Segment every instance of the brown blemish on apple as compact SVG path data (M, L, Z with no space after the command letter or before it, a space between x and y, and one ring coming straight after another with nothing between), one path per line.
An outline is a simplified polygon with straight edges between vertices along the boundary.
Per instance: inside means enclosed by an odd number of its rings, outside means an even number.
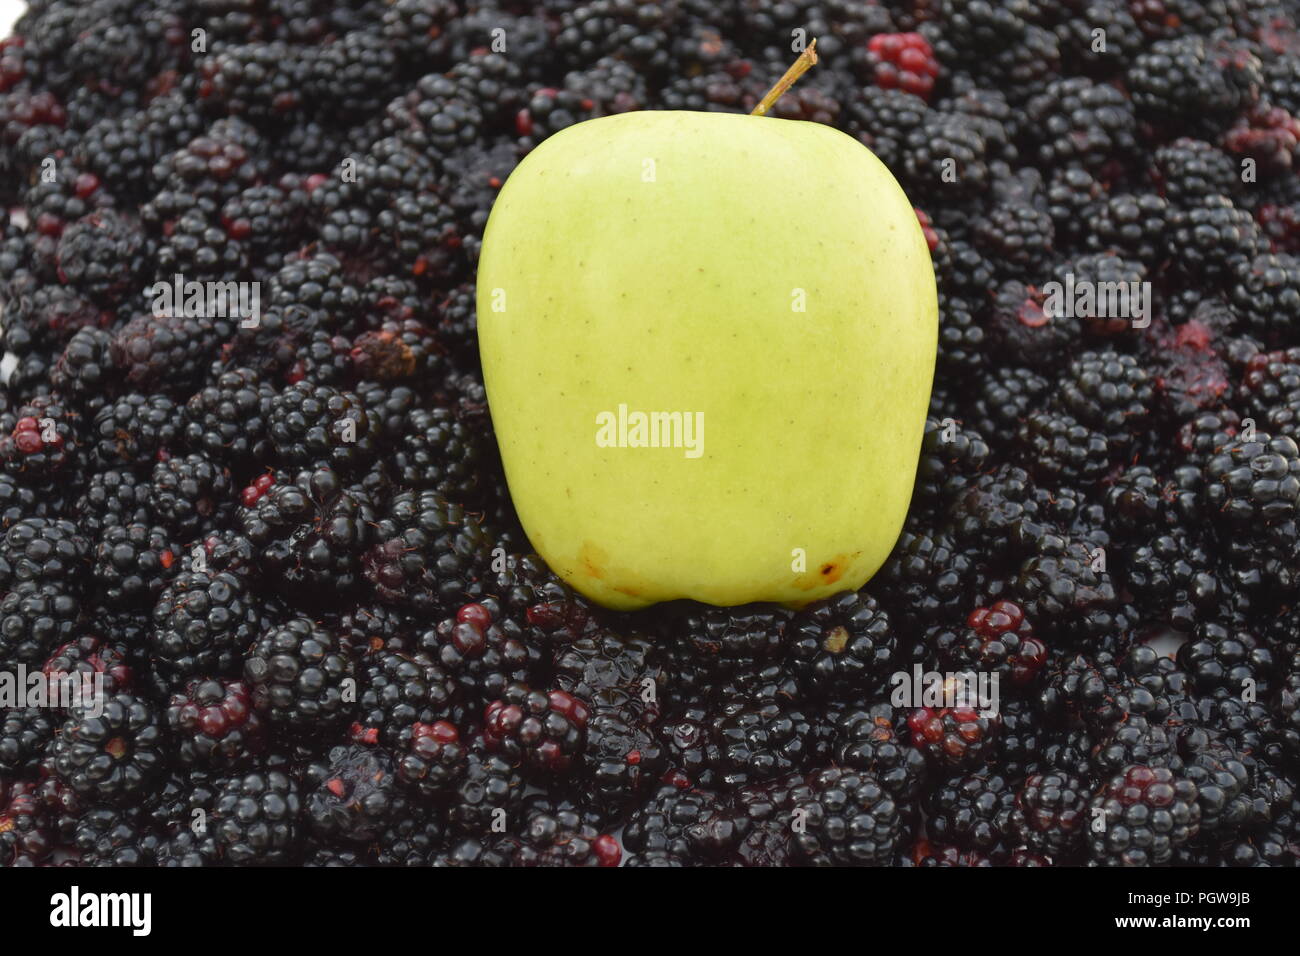
M578 561L583 573L594 579L601 579L605 576L601 566L604 556L603 550L589 541L585 541L580 547L578 555Z

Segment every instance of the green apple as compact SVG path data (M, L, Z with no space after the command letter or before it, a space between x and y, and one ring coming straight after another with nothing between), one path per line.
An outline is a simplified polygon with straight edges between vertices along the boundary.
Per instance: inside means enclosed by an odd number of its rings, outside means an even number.
M598 603L625 610L680 597L724 606L759 600L798 605L865 583L890 554L909 506L934 370L937 341L936 289L928 248L910 202L885 166L855 139L824 125L755 116L670 111L629 113L582 122L546 140L521 163L502 188L486 226L477 280L478 330L488 398L512 498L531 543L561 577Z

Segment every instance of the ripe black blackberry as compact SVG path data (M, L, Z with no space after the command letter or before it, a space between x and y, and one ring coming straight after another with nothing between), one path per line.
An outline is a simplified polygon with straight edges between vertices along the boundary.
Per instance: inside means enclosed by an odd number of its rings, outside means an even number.
M670 782L660 786L651 798L633 813L623 832L623 844L634 856L628 859L627 866L681 866L717 864L724 862L737 847L743 835L743 831L717 794L706 791L680 788Z
M977 244L1011 277L1017 277L1044 264L1053 250L1054 230L1052 219L1047 213L1029 204L998 204L987 215L976 222L974 233Z
M1177 733L1177 747L1182 775L1196 785L1201 815L1201 833L1222 835L1259 823L1257 817L1269 819L1270 813L1256 813L1251 791L1256 789L1259 768L1253 755L1239 755L1214 731L1188 725Z
M128 692L135 684L131 647L115 634L113 641L87 635L66 642L55 648L41 668L47 679L60 678L70 674L75 681L100 680L105 693Z
M0 719L0 771L15 777L21 776L36 764L44 754L55 734L57 723L49 708L43 707L8 708Z
M981 562L945 532L919 533L905 528L881 572L881 597L896 623L904 627L923 627L956 611L966 604L981 572Z
M1082 324L1051 309L1042 287L1012 278L998 285L985 314L984 323L994 346L993 356L1008 363L1028 365L1040 370L1058 367L1074 349L1082 336Z
M1172 858L1175 850L1195 837L1199 830L1200 814L1195 784L1177 776L1169 768L1134 765L1114 775L1090 803L1090 815L1100 811L1104 818L1104 829L1098 830L1089 827L1088 837L1091 856L1095 863L1108 866L1145 866L1167 864Z
M374 423L360 399L353 393L301 382L286 388L271 400L267 417L267 431L282 463L288 466L306 466L326 464L340 471L351 471L365 466L375 453Z
M1016 800L1016 786L991 768L969 774L951 777L937 786L930 794L926 802L927 832L931 838L946 845L980 853L997 865L1007 862L1017 841L1012 821Z
M470 743L467 766L463 778L456 787L455 796L448 813L448 823L456 832L480 838L494 832L493 825L499 811L503 811L507 821L516 820L524 800L525 784L520 768L498 754L486 751Z
M888 615L870 595L864 592L847 592L804 609L789 625L789 662L805 692L811 696L833 696L850 688L860 693L869 693L872 687L883 686L895 656L897 640Z
M557 576L539 555L516 550L505 558L503 568L494 560L483 586L484 596L482 603L491 613L494 619L503 623L510 622L532 643L566 645L587 660L578 666L585 669L593 653L616 657L625 662L638 664L649 656L644 642L629 635L626 642L612 635L596 635L601 646L592 647L580 639L591 636L598 615L589 603ZM575 682L587 677L570 670ZM565 669L557 659L557 669L563 677Z
M672 37L677 27L678 7L664 3L639 4L628 0L591 0L561 13L559 29L554 41L556 53L568 68L580 68L606 55L615 55L634 64L645 75L658 78L671 66Z
M940 331L938 361L940 366L950 374L968 380L979 380L984 373L987 362L987 350L985 330L978 320L978 313L975 304L959 298L943 295L940 299Z
M161 591L152 611L152 628L149 635L150 661L157 680L165 687L178 688L191 677L229 675L236 668L242 654L261 631L263 624L256 599L250 594L244 579L229 572L210 570L200 572L184 571Z
M1090 796L1088 782L1067 773L1050 772L1030 775L1016 794L1010 821L1011 827L1021 840L1032 848L1049 856L1055 865L1068 864L1082 848L1089 821L1087 810Z
M1138 764L1148 767L1166 767L1181 770L1181 761L1177 752L1178 729L1134 712L1123 714L1119 720L1098 742L1091 756L1091 764L1095 775L1103 780L1131 765Z
M421 78L405 95L395 98L385 108L383 128L384 135L395 136L415 148L425 150L434 155L446 156L460 148L472 146L479 137L484 123L482 105L453 79L441 74L431 74Z
M1196 36L1184 36L1155 42L1129 64L1124 80L1138 111L1158 122L1175 117L1193 121L1211 120L1238 112L1258 97L1262 81L1259 60L1243 46Z
M183 435L190 448L230 467L241 469L267 463L270 451L266 430L271 400L276 392L251 368L235 367L224 370L190 398L185 406Z
M930 510L941 510L961 494L978 473L984 470L991 452L982 436L975 430L961 427L954 419L941 420L929 415L926 420L916 483L913 493L916 503Z
M1085 635L1100 636L1111 631L1115 624L1119 603L1111 577L1107 571L1094 568L1094 560L1087 548L1075 547L1060 553L1044 553L1028 558L1020 567L1012 583L1014 598L1028 616L1050 639L1061 637L1076 641Z
M1153 178L1170 203L1181 206L1193 206L1214 195L1235 196L1241 192L1241 171L1229 155L1206 141L1188 137L1183 137L1159 147L1154 154Z
M333 42L313 51L306 66L307 77L286 76L286 80L307 80L307 95L329 103L337 115L348 120L363 120L378 113L397 91L401 67L398 53L381 30L367 27L350 31ZM280 96L273 101L276 111L284 113L286 96Z
M116 370L111 358L112 334L104 329L87 327L78 330L68 342L51 373L51 383L57 391L85 407L104 396L115 382Z
M1257 433L1253 441L1234 439L1204 464L1205 492L1211 516L1224 530L1249 533L1269 524L1295 518L1300 501L1300 450L1291 438Z
M299 783L291 774L281 769L259 770L222 779L217 785L217 797L210 815L210 829L221 859L232 865L284 866L294 863L299 855L302 833L302 806Z
M1085 169L1072 165L1052 171L1047 190L1047 210L1052 220L1057 241L1061 246L1072 248L1082 244L1091 233L1093 223L1099 216L1101 206L1107 194L1105 188Z
M387 828L408 814L407 798L397 786L397 778L392 760L385 751L375 748L351 745L331 748L326 759L310 763L304 773L304 816L313 834L322 840L352 843L368 843L375 840Z
M558 804L550 800L533 801L526 807L524 824L515 836L506 840L511 866L586 867L599 866L616 867L621 859L621 851L615 838L601 831L578 807L562 802Z
M68 225L60 236L57 253L58 269L61 281L109 308L121 302L128 293L133 293L143 276L147 249L146 238L138 222L112 210L101 210L90 214Z
M176 404L165 395L130 392L107 404L97 412L91 424L90 439L94 444L95 453L102 470L124 464L142 470L152 468L160 453L176 447L179 430Z
M1221 596L1219 579L1214 551L1202 537L1182 529L1176 528L1138 538L1130 548L1125 550L1125 584L1146 609L1159 609L1168 623L1182 630L1188 630L1196 621L1216 608Z
M159 244L157 252L157 271L164 276L184 275L187 280L223 282L241 279L250 266L248 245L237 239L234 233L220 222L215 211L193 209L186 211L168 224L165 239ZM234 303L227 300L227 309L233 309Z
M587 119L640 109L649 100L645 80L630 64L606 57L585 69L568 73L561 88L543 86L531 92L529 100L516 117L516 133L532 143L539 143L552 134Z
M1030 411L1019 427L1017 441L1022 451L1022 462L1033 469L1045 480L1090 484L1106 474L1112 459L1112 446L1106 434L1082 424L1066 411L1049 408L1042 408Z
M1136 121L1131 104L1121 92L1112 86L1095 82L1083 77L1071 77L1054 81L1042 93L1030 98L1026 105L1024 127L1039 163L1046 168L1078 164L1087 169L1097 171L1116 156L1126 156L1136 148Z
M1263 254L1242 262L1237 270L1237 281L1231 285L1230 294L1233 306L1242 319L1247 331L1258 337L1266 344L1281 344L1295 341L1295 334L1300 315L1300 257L1286 254Z
M100 535L96 543L92 573L96 592L107 604L118 607L145 605L152 607L159 592L180 568L182 552L166 529L142 524L108 526Z
M1093 223L1088 245L1103 250L1113 250L1134 257L1149 267L1156 267L1165 253L1165 237L1169 208L1167 200L1154 193L1118 193L1102 200Z
M1052 383L1032 369L1018 365L997 363L977 384L978 392L972 412L967 419L972 428L995 447L1004 446L1014 437L1021 421L1047 392Z
M359 585L363 554L373 538L375 517L370 495L360 487L346 485L339 475L326 466L292 475L266 475L244 490L238 517L243 532L258 551L260 566L292 591L315 594L314 600L325 600L320 588L339 598Z
M127 694L116 694L91 707L84 705L72 708L50 750L55 772L77 794L87 799L117 804L131 803L140 799L164 768L167 758L164 728L153 706L144 699Z
M226 321L174 312L160 316L148 314L136 316L119 329L111 347L111 355L127 383L134 388L187 394L202 371L215 355L221 342L230 333Z
M881 704L864 709L852 709L840 716L834 758L838 765L871 774L893 796L902 813L908 812L920 793L927 774L927 767L923 752L912 746L905 727L889 706Z
M457 689L453 675L423 653L412 653L380 647L368 653L358 661L361 680L357 719L349 732L353 740L369 744L378 743L397 751L408 746L416 724L430 725L450 718Z
M1215 286L1230 283L1252 259L1268 252L1268 244L1250 213L1235 206L1228 197L1217 195L1205 197L1197 206L1183 209L1175 208L1170 215L1166 235L1169 255L1182 271L1206 285Z
M59 518L25 518L11 525L0 541L0 586L9 587L26 582L51 583L70 593L80 593L89 570L89 542L71 521Z
M229 770L248 765L264 751L265 729L260 717L254 710L249 687L241 681L197 678L188 682L183 689L171 695L165 715L177 757L184 766Z
M907 180L924 196L942 197L950 192L965 196L977 194L987 188L991 175L986 159L987 142L977 123L968 116L930 112L922 122L907 133L902 152L902 170Z
M292 332L297 326L308 331L318 326L330 330L337 329L356 316L363 302L362 290L346 275L342 262L327 252L316 250L288 258L271 279L269 302L263 305L262 326L268 326L270 317L264 313L276 309L281 310ZM367 188L376 188L379 184L366 181Z
M802 822L802 829L796 829L793 845L796 856L809 866L889 866L902 839L903 827L893 795L876 778L856 770L828 768L811 775L804 787L795 787L793 795L794 818Z
M98 535L105 527L135 523L151 523L152 517L149 502L150 483L127 468L101 468L90 475L84 489L72 504L86 535Z
M488 566L489 537L475 516L444 500L433 490L403 492L394 496L385 514L375 527L375 543L364 557L365 574L383 601L425 612L449 613L481 592L481 582Z
M465 270L465 238L455 210L441 194L431 192L399 194L390 208L383 210L376 218L376 225L392 248L396 263L407 275L439 285L450 284L462 278Z
M155 866L160 844L158 836L150 831L144 815L136 808L125 809L106 806L91 806L77 818L72 842L78 853L78 866L130 867Z
M425 798L437 798L446 794L466 775L468 768L468 751L461 742L457 728L448 721L437 721L433 723L414 723L409 729L409 737L404 750L399 750L396 771L399 781Z
M157 520L181 540L190 540L205 528L218 527L225 523L234 507L230 471L201 454L191 454L183 457L169 457L156 463L153 469L150 497L150 505Z
M524 684L516 683L507 686L499 699L489 704L484 713L483 740L489 750L499 752L512 762L525 764L534 771L546 775L568 773L582 757L586 742L586 729L590 716L590 708L585 702L562 690L536 691Z
M938 633L927 636L927 642L945 668L953 671L997 674L1003 686L1009 689L1028 686L1036 680L1047 659L1047 650L1043 642L1033 635L1033 627L1021 608L1011 601L1000 600L987 607L977 608L969 614L963 628L941 629Z
M159 220L173 218L179 209L198 207L214 213L228 200L243 190L262 181L266 172L265 141L254 127L236 116L216 120L205 131L176 150L163 156L154 166L151 177L163 187L142 209L142 216Z
M765 605L750 605L732 608L695 607L692 612L666 622L672 641L669 651L678 672L690 670L711 678L723 678L747 670L755 669L755 664L772 659L781 652L790 619L790 613Z
M1083 425L1104 433L1110 446L1121 449L1126 443L1126 438L1142 431L1151 412L1153 397L1150 374L1134 356L1108 349L1086 352L1073 359L1061 385L1060 398L1065 408Z
M1211 691L1221 686L1233 694L1255 689L1261 696L1270 692L1276 668L1276 662L1270 649L1247 631L1214 622L1206 622L1198 626L1194 636L1178 648L1178 663L1191 679L1199 692Z
M334 633L303 617L297 617L262 633L248 649L243 666L244 678L251 685L254 708L267 718L274 728L287 736L310 740L329 734L348 723L357 707L343 685L353 679L354 665Z

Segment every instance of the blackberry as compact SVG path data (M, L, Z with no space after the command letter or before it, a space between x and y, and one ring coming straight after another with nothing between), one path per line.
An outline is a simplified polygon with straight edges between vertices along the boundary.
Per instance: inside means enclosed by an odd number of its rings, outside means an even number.
M818 772L809 777L806 787L795 788L794 813L804 826L795 833L793 841L796 856L809 866L881 866L890 864L902 838L902 826L897 807L889 791L874 777L858 771L830 768Z
M562 867L617 866L621 859L621 850L613 836L601 833L578 809L564 804L555 805L546 800L542 804L528 807L526 822L517 837L508 839L506 844L511 846L511 866L557 866Z
M1130 591L1148 608L1159 609L1168 623L1183 630L1190 628L1201 616L1216 608L1221 595L1214 554L1208 543L1192 533L1177 529L1166 531L1158 531L1139 541L1125 553L1125 582Z
M79 853L78 866L138 867L155 865L160 842L157 836L149 831L140 811L94 805L77 817L72 843Z
M1132 256L1150 267L1158 265L1164 254L1165 238L1169 209L1167 201L1162 197L1153 193L1118 193L1104 200L1100 205L1088 243L1095 248L1115 251Z
M60 518L24 518L13 523L0 539L0 581L6 588L25 583L52 583L73 593L78 593L90 567L90 543L77 532L77 525Z
M1142 113L1158 120L1172 116L1194 121L1234 114L1255 100L1262 84L1259 60L1246 49L1196 36L1186 36L1157 41L1136 57L1127 69L1125 80L1135 106Z
M325 45L307 66L310 76L310 94L331 106L342 117L363 119L377 114L393 95L395 78L400 74L400 60L389 39L381 31L370 29L356 29L345 34L333 43ZM282 105L287 96L282 94L273 101L278 111L283 113L286 107ZM286 79L297 79L290 74Z
M930 415L926 421L922 439L921 456L917 472L917 480L913 495L916 503L931 507L942 506L956 498L986 466L991 453L982 436L973 429L958 428L952 420L939 420Z
M1016 365L998 364L978 384L979 393L974 403L974 409L969 421L975 431L993 444L1004 444L1015 435L1020 422L1048 390L1051 383L1032 369Z
M90 476L84 490L72 505L87 535L97 535L105 528L119 525L151 523L152 516L149 504L150 484L125 468L100 469Z
M192 677L227 675L234 670L242 654L262 629L261 616L244 580L228 571L181 572L160 593L153 609L149 644L154 672L162 682L174 687Z
M1189 137L1184 137L1161 146L1155 151L1153 177L1170 203L1180 206L1194 206L1210 196L1233 196L1241 192L1241 170L1228 155L1209 143Z
M93 707L81 706L72 708L51 748L52 765L60 778L82 797L119 804L138 800L164 768L166 756L164 728L152 706L143 699L127 694L115 694Z
M376 543L364 556L364 572L382 600L425 613L452 610L480 592L489 546L485 530L474 516L439 497L435 491L407 491L395 495L375 530Z
M536 691L524 684L514 683L505 688L500 699L489 704L484 713L483 739L488 749L500 752L513 762L525 762L532 770L547 774L566 773L583 754L590 709L585 702L562 690Z
M396 786L396 775L391 758L382 750L358 746L337 746L329 751L326 761L314 762L305 770L303 808L307 824L317 837L331 842L366 843L374 840L389 826L401 819L408 812L406 799Z
M1300 450L1291 438L1282 436L1275 438L1259 432L1253 441L1234 440L1207 461L1204 467L1206 497L1213 517L1224 529L1247 532L1272 523L1294 519L1300 499Z
M412 654L381 648L368 654L359 661L362 688L358 704L358 719L351 728L352 739L365 743L378 743L396 750L409 744L416 725L430 725L450 718L456 689L453 676L423 654Z
M1002 600L971 612L966 621L966 627L955 632L942 632L930 642L948 668L957 671L996 673L1010 688L1023 687L1033 683L1046 662L1048 652L1042 641L1033 636L1033 628L1020 607L1010 601Z
M252 690L254 708L268 719L272 727L289 736L308 739L321 736L346 725L356 706L345 692L345 684L353 681L353 662L343 651L336 635L304 617L297 617L262 633L250 647L244 660L244 676Z
M1044 479L1088 483L1096 481L1108 470L1112 456L1111 444L1106 434L1083 425L1068 413L1048 408L1030 411L1018 430L1017 440L1023 450L1024 462L1034 467Z
M343 472L363 467L375 452L374 423L357 395L327 387L298 383L287 388L271 400L267 418L268 434L283 464L291 466L326 464Z
M847 592L842 595L822 601L804 610L790 625L789 661L804 690L811 695L833 694L852 687L857 692L867 692L873 686L882 686L894 658L897 642L888 615L871 596L863 592Z
M441 347L430 328L417 320L409 318L400 320L386 320L377 328L361 333L354 341L351 351L351 357L357 375L367 382L390 382L414 378L438 379L443 377Z
M932 623L967 603L969 593L980 570L976 561L946 534L916 534L905 528L881 573L886 590L882 594L893 619L902 625L912 627Z
M1054 230L1051 217L1046 213L1028 204L996 205L987 216L977 221L974 233L977 242L991 258L1012 270L1029 270L1044 264L1052 250Z
M1077 639L1086 634L1098 636L1114 628L1118 600L1110 575L1104 570L1095 569L1090 555L1084 548L1072 548L1063 553L1037 555L1025 560L1011 585L1018 604L1030 620L1037 622L1048 637L1056 636Z
M146 252L146 239L138 223L112 210L101 210L90 214L69 225L60 236L57 253L58 269L61 281L109 308L121 302L143 276Z
M1025 108L1025 131L1030 132L1038 161L1043 167L1065 166L1076 163L1089 170L1099 170L1114 157L1130 154L1136 147L1136 120L1128 99L1114 87L1081 77L1071 77L1051 82L1044 92L1029 99Z
M1192 680L1198 691L1211 691L1221 686L1232 693L1240 693L1247 689L1258 687L1260 694L1270 692L1275 664L1272 654L1268 648L1247 632L1212 622L1207 622L1200 625L1191 639L1179 647L1177 659L1180 666Z
M290 590L304 594L312 592L316 601L324 599L318 588L342 598L359 584L363 557L375 531L375 515L370 495L361 488L345 485L341 477L327 466L280 477L269 475L258 479L243 494L243 506L237 514L241 529L258 553L258 564Z
M57 836L51 816L36 785L31 783L0 781L0 863L7 867L33 866L42 864L54 850Z
M763 605L749 605L733 608L702 608L670 622L675 646L672 651L680 666L698 670L712 677L725 677L754 667L755 663L770 660L781 652L791 616L782 610Z
M175 447L178 436L176 404L164 394L147 395L131 392L97 411L91 425L91 434L97 458L103 468L127 465L137 468L152 468L160 453Z
M920 750L937 765L958 769L970 768L980 765L994 748L1000 724L998 716L984 716L972 706L941 707L918 707L911 712L907 720L913 746Z
M1149 416L1152 404L1152 390L1149 373L1130 355L1105 350L1083 353L1071 362L1060 392L1061 403L1082 425L1105 433L1109 446L1124 447L1126 437L1142 431Z
M446 720L432 723L415 723L410 726L406 752L402 753L397 764L397 779L424 797L435 797L446 793L465 776L468 766L468 752L460 741L458 729Z
M170 312L157 316L150 314L136 316L119 329L111 345L110 354L128 384L134 388L163 390L168 392L187 391L206 365L215 355L222 340L228 337L229 329L226 322L202 316Z
M328 253L319 250L287 259L283 265L271 278L269 302L262 317L262 331L274 327L266 313L279 309L291 331L298 325L309 330L316 326L332 330L356 315L363 301L361 290L348 278L340 261Z
M92 571L95 587L102 600L113 606L127 607L145 604L152 607L159 592L179 569L180 551L170 534L164 529L141 524L129 524L107 527L98 539L95 550L95 564Z
M228 229L220 223L215 212L193 209L185 212L166 227L166 237L159 245L157 255L159 273L164 276L183 275L190 281L226 282L244 276L250 265L247 246L238 240L233 229ZM225 299L225 308L233 309L237 303L231 299Z
M577 637L555 645L552 662L556 683L562 688L586 700L610 692L613 697L629 694L639 695L647 688L647 682L660 683L663 674L660 650L654 641L635 633L622 634L602 628L595 628Z
M973 304L960 299L944 296L940 301L940 333L938 361L941 367L953 375L966 379L978 379L987 363L985 333L977 318L977 310Z
M986 157L987 143L976 122L967 116L931 112L923 121L908 132L904 141L902 155L904 176L924 196L942 196L948 190L960 196L977 194L989 186L990 172ZM951 175L955 169L955 181Z
M57 585L31 581L13 584L0 600L0 659L11 664L39 664L59 645L69 640L82 622L81 605L78 599Z
M840 717L835 754L835 762L843 767L861 771L872 776L893 796L901 812L907 812L920 793L927 774L927 766L923 753L913 746L891 707L881 704L864 709L852 709Z
M1066 773L1055 772L1034 774L1026 778L1016 795L1010 819L1011 827L1021 840L1033 849L1048 855L1054 863L1062 864L1070 862L1082 848L1088 828L1088 807L1090 795L1084 780Z
M1172 858L1175 850L1195 837L1199 829L1200 814L1195 783L1179 778L1166 767L1151 768L1137 765L1129 767L1112 777L1090 804L1090 813L1094 816L1099 809L1104 817L1104 828L1099 831L1089 827L1089 845L1092 858L1097 864L1112 866L1145 866L1167 864Z
M1201 831L1205 834L1230 832L1252 824L1253 808L1248 789L1253 789L1256 767L1253 757L1240 758L1217 734L1198 727L1185 727L1177 734L1177 745L1183 775L1196 785L1201 815Z
M130 692L134 683L134 672L127 644L88 635L62 644L51 653L41 669L48 681L63 680L65 675L75 675L75 680L101 680L105 693Z
M165 717L179 759L183 765L228 770L247 765L263 751L265 731L260 717L253 709L250 688L241 681L197 678L188 682L183 690L171 695Z
M260 182L265 174L262 157L265 153L265 142L256 129L238 117L217 119L208 129L174 151L163 156L154 166L151 177L163 187L142 210L143 216L164 219L175 217L178 199L184 208L199 208L214 212L225 202L247 188Z
M619 691L604 691L593 697L588 727L584 772L594 805L616 811L630 806L660 780L668 768L668 754L657 738L655 728L659 715L657 706L644 704L637 698Z
M424 651L436 659L451 676L457 687L457 696L464 705L477 711L503 696L509 685L526 682L541 674L542 651L507 623L493 623L491 616L481 605L470 604L460 609L455 616L445 619L434 629L420 636L419 644ZM476 711L472 716L477 720L482 713Z
M185 406L183 435L190 448L235 469L253 467L267 462L270 454L267 432L267 422L274 391L253 369L237 367L224 370L203 388L193 394Z
M1017 279L1010 279L997 287L985 319L997 355L1009 363L1026 364L1040 368L1050 368L1058 366L1081 338L1080 323L1055 312L1047 303L1047 294L1040 286L1027 284Z
M1106 194L1104 187L1086 170L1077 166L1067 166L1052 172L1047 191L1047 210L1052 220L1055 236L1061 245L1075 246L1083 244L1093 232L1093 224L1098 220Z
M1300 321L1300 257L1284 254L1256 256L1240 265L1237 274L1238 281L1232 285L1230 293L1233 306L1241 317L1247 331L1257 336L1266 343L1283 343L1295 340L1295 330Z
M114 383L116 371L110 356L112 336L107 330L89 327L78 330L68 342L51 373L51 383L57 391L86 407L107 393Z
M623 831L623 844L634 856L628 858L626 866L686 866L724 862L737 847L744 832L727 811L721 798L707 791L682 789L670 783L662 785L631 817Z
M986 770L980 772L952 777L933 790L926 803L927 817L927 831L931 838L966 851L976 852L990 859L995 865L1007 862L1016 841L1013 818L1017 795L1015 786L998 773Z
M459 148L470 147L479 139L484 122L481 106L468 90L463 88L452 78L439 74L431 74L423 77L405 94L392 100L384 110L383 134L397 137L414 148L427 151L433 155L447 156Z
M542 87L532 92L528 101L516 118L516 132L534 144L563 129L587 119L639 109L646 103L648 96L644 78L628 64L614 59L602 59L586 69L567 73L562 88Z
M7 434L0 436L0 460L8 473L28 483L36 483L56 477L70 476L74 483L82 459L81 414L55 396L36 396L0 417L0 429Z
M1199 205L1186 209L1175 209L1170 216L1166 236L1169 255L1186 274L1212 287L1226 284L1254 258L1267 252L1267 243L1250 213L1234 206L1229 198L1219 195L1206 197Z
M445 828L439 812L415 809L383 831L379 838L374 858L378 864L384 866L428 867L435 865L439 855L445 847Z
M457 832L482 837L495 831L493 825L499 811L504 813L507 821L515 820L523 804L525 785L519 769L502 756L470 746L467 766L464 776L456 788L454 801L448 812L449 825Z
M1138 764L1149 767L1182 768L1176 751L1177 735L1170 729L1136 713L1125 714L1097 745L1091 759L1095 773L1102 779L1119 772L1129 765Z
M302 833L302 803L298 781L282 769L256 770L219 781L216 800L211 812L211 831L220 856L225 862L235 865L283 866L293 864L299 855Z
M463 274L465 240L453 209L444 197L436 193L400 194L390 208L381 212L376 219L377 227L389 238L398 264L412 276L441 284L449 284L458 280Z
M34 765L42 756L55 735L56 723L48 708L42 707L8 708L0 720L0 770L8 774L20 775Z
M230 471L199 454L192 454L184 457L172 457L158 462L154 467L150 498L150 505L157 519L174 534L185 540L195 537L203 528L223 525L233 507Z

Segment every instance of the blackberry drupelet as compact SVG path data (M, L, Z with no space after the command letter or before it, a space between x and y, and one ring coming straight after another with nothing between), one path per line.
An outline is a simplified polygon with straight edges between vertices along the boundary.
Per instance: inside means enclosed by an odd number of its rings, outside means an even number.
M253 706L277 730L286 736L309 740L322 737L346 725L357 707L344 685L353 681L354 664L344 651L336 634L303 617L296 617L262 633L249 648L243 664L244 678L251 687Z
M166 761L165 730L153 706L144 699L127 694L116 694L91 707L84 705L72 708L50 750L54 771L78 795L88 799L123 804L138 801L164 769Z

